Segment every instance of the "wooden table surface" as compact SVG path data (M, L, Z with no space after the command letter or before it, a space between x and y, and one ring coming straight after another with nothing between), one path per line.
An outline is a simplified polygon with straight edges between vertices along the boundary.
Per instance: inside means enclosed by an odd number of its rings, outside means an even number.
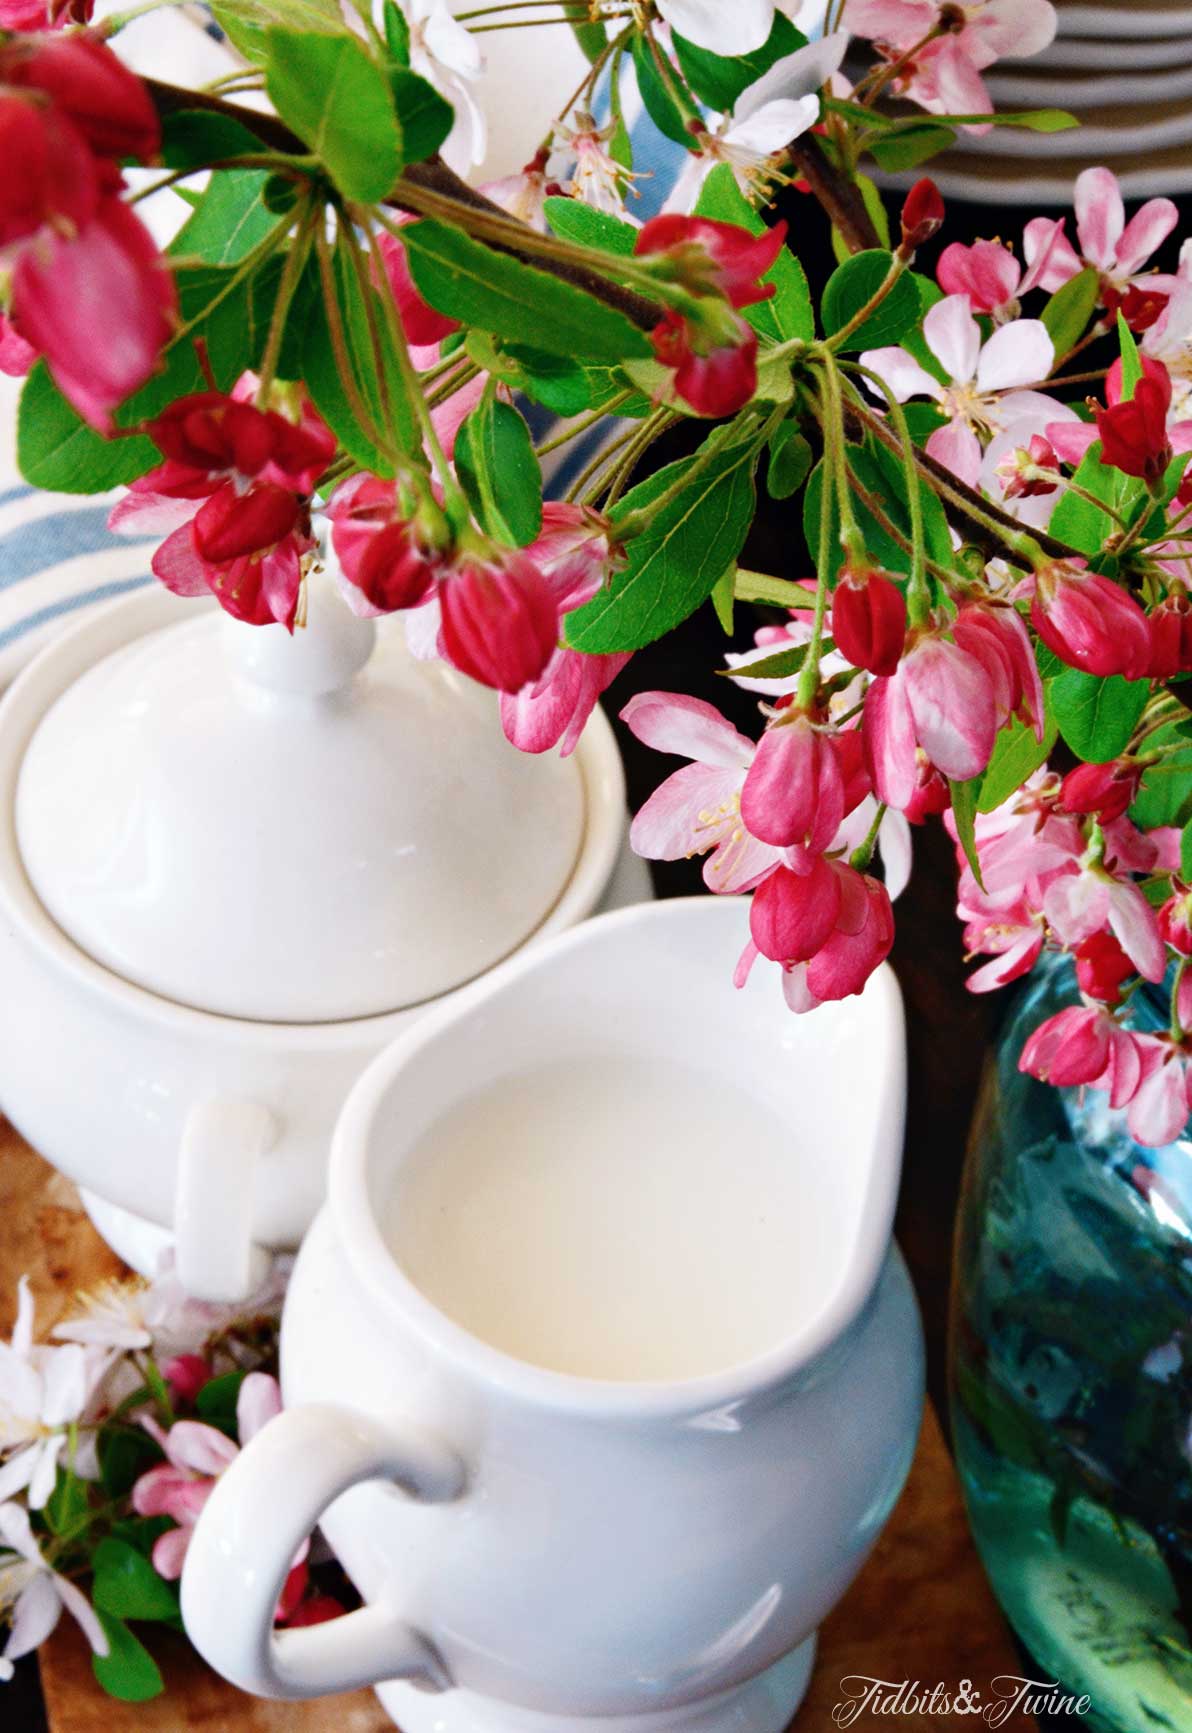
M928 1408L914 1468L902 1500L860 1578L821 1630L819 1657L808 1695L794 1725L799 1733L829 1731L845 1678L909 1679L954 1688L967 1679L988 1699L996 1676L1020 1674L1020 1662L985 1580L966 1527L956 1480L934 1411ZM149 1641L168 1681L165 1696L141 1706L117 1705L101 1693L92 1677L88 1651L73 1622L64 1618L42 1657L42 1681L51 1733L338 1733L385 1733L392 1725L369 1692L305 1705L271 1703L242 1696L209 1671L181 1641L155 1629ZM95 1235L71 1188L0 1120L0 1333L10 1330L17 1278L27 1273L36 1295L39 1331L45 1332L70 1308L74 1295L123 1270L117 1258ZM962 1715L896 1717L865 1713L849 1724L864 1731L899 1724L925 1729L960 1723ZM1002 1724L1018 1733L1035 1725L1021 1715Z

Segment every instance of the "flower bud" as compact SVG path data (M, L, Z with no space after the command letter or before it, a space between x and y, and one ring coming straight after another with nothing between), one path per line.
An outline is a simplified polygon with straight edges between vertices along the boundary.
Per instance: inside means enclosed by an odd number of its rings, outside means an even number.
M1158 921L1160 932L1165 942L1183 957L1192 957L1192 890L1181 884L1158 911Z
M844 817L844 787L840 761L833 750L831 736L815 725L805 713L792 714L788 709L763 735L741 789L741 816L750 834L760 841L783 847L800 844L819 854L830 847Z
M1148 675L1154 679L1168 679L1177 674L1192 671L1192 601L1184 592L1173 592L1163 599L1148 616L1151 646L1151 658L1148 668Z
M835 926L841 903L841 880L834 866L819 855L808 873L798 873L784 866L778 867L755 891L750 908L750 928L753 941L762 955L781 963L805 962L827 942Z
M904 594L887 575L878 570L846 566L841 571L833 598L832 615L832 633L837 649L854 667L866 670L878 676L889 676L895 672L905 643L907 614Z
M0 84L45 93L56 111L67 116L79 130L94 153L117 162L127 156L143 161L157 154L161 141L160 121L143 81L126 68L106 44L84 31L67 35L16 37L0 46Z
M1132 679L1146 675L1151 656L1151 637L1144 612L1127 592L1104 576L1087 571L1084 559L1051 560L1036 570L1030 621L1049 649L1069 665L1101 677L1119 674Z
M1097 814L1103 823L1108 823L1122 816L1136 797L1141 776L1141 766L1113 761L1103 764L1082 763L1066 774L1061 785L1059 803L1065 811L1075 814Z
M203 502L193 521L194 545L202 560L217 565L259 552L278 543L296 527L299 514L299 501L291 492L270 483L256 482L243 494L229 481Z
M928 177L923 177L912 186L903 204L901 215L901 242L898 255L908 258L939 231L945 219L944 202L936 184Z
M443 644L453 665L480 683L513 694L542 673L559 642L559 607L545 578L525 555L509 550L491 560L468 560L440 582Z

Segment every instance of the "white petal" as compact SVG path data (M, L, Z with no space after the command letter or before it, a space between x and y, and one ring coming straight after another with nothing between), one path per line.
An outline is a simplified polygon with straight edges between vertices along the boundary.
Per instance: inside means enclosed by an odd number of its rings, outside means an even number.
M885 887L892 901L897 899L909 882L912 865L912 845L910 825L904 814L891 810L883 816L878 835L878 844L883 863Z
M60 1433L43 1441L32 1453L35 1459L32 1475L29 1482L27 1497L30 1509L39 1510L44 1507L54 1489L57 1473L58 1458L66 1441L65 1434Z
M751 151L763 159L782 149L813 126L819 119L819 98L813 95L795 99L775 99L750 112L748 118L735 122L724 135L724 143Z
M716 164L714 158L704 153L685 153L684 165L662 207L663 214L689 214L694 208L705 180Z
M735 118L743 118L776 99L799 99L816 94L838 71L848 44L848 33L840 31L815 43L811 43L777 62L742 94L734 111Z
M438 4L427 16L422 33L427 50L442 66L464 78L475 79L484 71L484 58L477 40L465 26L457 22L445 4Z
M0 1342L0 1440L5 1432L3 1417L32 1420L40 1413L41 1395L41 1380L29 1360L13 1350L7 1343Z
M100 1621L89 1602L76 1585L55 1573L53 1583L58 1597L80 1627L94 1653L102 1657L109 1653L109 1643Z
M977 384L980 391L1003 390L1045 380L1055 362L1054 344L1041 320L1019 319L997 329L980 351L977 373Z
M980 331L966 295L953 295L942 298L930 308L924 318L923 331L928 346L954 382L961 384L971 382L976 374L981 344Z
M38 1446L31 1446L11 1457L0 1468L0 1500L9 1500L29 1486L37 1465ZM14 1544L0 1531L0 1540L6 1545Z
M87 1398L86 1355L81 1345L70 1343L57 1348L44 1350L46 1357L41 1368L43 1383L41 1418L46 1426L57 1427L79 1418Z
M0 1503L0 1545L19 1554L31 1563L41 1564L41 1554L32 1532L29 1514L23 1506L13 1502Z
M877 374L886 384L899 403L915 396L926 396L938 399L943 391L940 384L902 347L890 346L863 352L859 357L861 364ZM865 380L866 388L871 394L880 398L881 394L871 382Z
M12 1335L11 1346L16 1353L24 1357L28 1355L32 1342L34 1314L34 1303L27 1277L22 1276L18 1283L18 1305L17 1316Z
M673 29L696 45L726 57L733 57L750 53L766 44L772 29L775 9L774 0L709 0L658 0L657 11Z
M61 1602L50 1573L44 1570L34 1576L20 1596L11 1620L11 1629L4 1653L7 1659L15 1660L34 1651L44 1642L57 1625L61 1610Z

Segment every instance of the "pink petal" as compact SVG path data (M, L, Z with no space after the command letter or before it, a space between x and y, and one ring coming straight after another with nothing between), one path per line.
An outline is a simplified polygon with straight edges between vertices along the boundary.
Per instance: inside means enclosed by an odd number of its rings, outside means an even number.
M901 403L916 395L939 399L942 389L938 381L901 347L889 346L862 352L860 358L861 364L875 373L886 383L892 394ZM880 396L873 386L866 381L869 390L875 395Z
M210 570L194 549L191 527L188 521L174 531L156 551L150 563L155 576L174 594L191 597L211 594Z
M905 679L916 735L931 761L944 775L956 780L967 780L984 770L992 753L996 727L994 692L988 676L976 658L943 639L925 637L906 658Z
M1078 238L1085 259L1103 269L1110 270L1117 263L1117 244L1124 231L1124 208L1117 177L1107 168L1095 167L1084 171L1077 177L1074 194Z
M753 759L754 745L741 734L708 702L682 694L654 691L634 695L620 713L622 719L639 740L657 750L686 757L706 766L746 768Z
M159 1536L154 1544L151 1556L153 1565L159 1576L168 1581L175 1581L181 1577L193 1529L187 1526L174 1528Z
M981 335L966 295L950 295L938 301L928 310L923 323L924 337L930 349L956 384L970 383L976 376L981 345Z
M246 1445L271 1420L281 1412L282 1404L280 1389L276 1378L262 1372L251 1372L244 1378L238 1393L236 1410L238 1433L241 1445Z
M1128 222L1120 238L1117 249L1117 263L1119 271L1133 274L1150 258L1179 222L1179 209L1170 198L1156 198L1146 202Z
M669 860L685 858L705 852L716 844L720 827L731 823L741 784L741 770L724 770L697 763L685 766L668 777L640 809L631 825L630 840L634 851L648 859Z
M217 1429L199 1421L184 1420L174 1423L167 1436L167 1448L170 1460L176 1467L204 1476L218 1476L238 1454L238 1446Z
M1054 363L1054 344L1041 320L1019 319L997 329L981 349L977 370L977 385L981 392L1006 390L1046 379Z
M975 486L980 478L982 463L981 445L976 434L966 422L958 417L932 432L926 443L927 452L956 476L970 486Z
M135 535L167 535L193 518L200 502L193 499L184 499L140 489L134 485L114 504L108 518L108 527L113 533Z
M1111 930L1144 979L1154 982L1162 981L1166 966L1166 949L1159 931L1156 914L1137 885L1132 882L1114 881L1108 890L1108 921Z
M1031 287L1038 286L1048 292L1053 292L1081 271L1083 263L1063 231L1063 219L1057 222L1040 217L1032 219L1025 225L1023 245ZM1029 286L1024 278L1023 291Z
M867 761L877 797L899 812L910 804L918 787L918 773L915 732L902 669L893 677L876 679L871 682L864 701L863 727Z

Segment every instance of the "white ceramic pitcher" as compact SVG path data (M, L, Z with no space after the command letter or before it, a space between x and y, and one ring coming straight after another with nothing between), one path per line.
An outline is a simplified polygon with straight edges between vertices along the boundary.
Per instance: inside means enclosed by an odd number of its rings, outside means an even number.
M898 986L884 967L860 996L797 1019L784 1008L776 979L759 968L740 995L729 982L744 926L740 901L696 898L601 916L515 960L422 1021L376 1060L353 1091L337 1128L328 1202L300 1252L282 1322L283 1411L219 1480L193 1535L181 1592L189 1636L212 1664L240 1687L274 1697L308 1697L371 1684L405 1733L779 1733L798 1704L810 1673L816 1627L854 1577L899 1495L915 1449L923 1396L922 1335L909 1281L890 1236L903 1133L904 1041ZM762 1352L728 1369L657 1381L579 1377L517 1359L452 1322L407 1276L384 1236L394 1185L418 1141L464 1095L561 1059L581 1068L617 1055L684 1065L781 1115L792 1163L829 1164L836 1212L831 1276ZM273 1607L299 1542L318 1522L362 1594L363 1609L317 1628L273 1632ZM656 1257L665 1282L669 1235L660 1233Z

